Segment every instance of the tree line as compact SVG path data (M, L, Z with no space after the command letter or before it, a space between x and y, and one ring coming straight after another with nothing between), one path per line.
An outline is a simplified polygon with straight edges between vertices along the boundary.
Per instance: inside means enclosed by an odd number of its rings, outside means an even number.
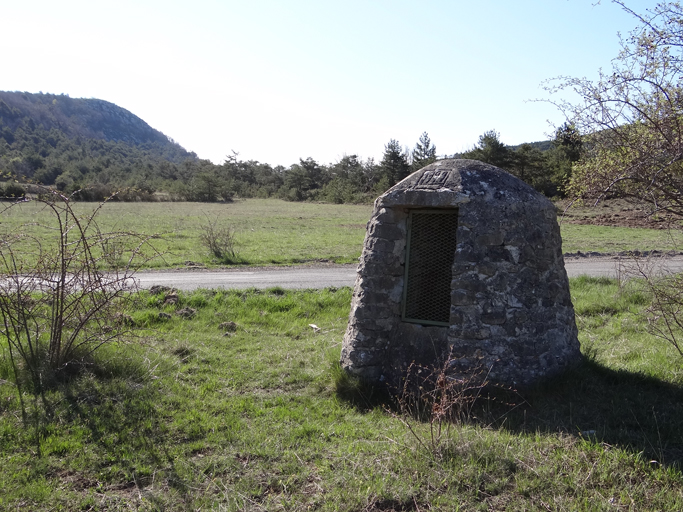
M437 149L425 131L411 150L392 139L386 144L380 161L347 154L335 163L323 164L311 158L303 158L288 167L271 165L252 160L243 160L234 152L218 165L189 152L127 111L101 100L76 100L60 95L17 93L0 93L0 172L13 181L0 191L0 197L21 196L21 186L33 184L49 186L67 194L77 192L81 200L101 200L117 192L118 200L227 201L237 197L279 198L294 201L320 201L336 203L368 202L411 173L437 160ZM571 126L563 126L557 133L554 141L510 147L503 144L494 129L484 133L472 149L462 154L446 156L478 159L508 170L549 196L563 195L572 164L581 150L581 139Z
M486 162L506 170L532 186L540 192L549 197L564 197L567 192L567 188L572 176L572 167L580 158L584 149L583 138L573 124L566 123L555 130L554 138L550 141L538 143L525 143L515 147L507 146L501 142L499 134L494 130L487 131L479 137L478 143L470 150L455 156Z

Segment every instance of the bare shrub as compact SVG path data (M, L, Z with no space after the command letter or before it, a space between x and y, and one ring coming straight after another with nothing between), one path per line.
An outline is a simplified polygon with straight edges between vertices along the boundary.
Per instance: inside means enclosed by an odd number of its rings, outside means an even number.
M655 279L647 279L646 283L652 295L652 302L648 309L648 330L655 336L668 342L683 356L683 345L681 341L683 337L683 274L675 274Z
M101 249L104 262L111 268L116 268L127 263L123 259L127 249L126 244L126 240L121 238L117 233L112 234L102 233L98 230L99 244Z
M120 340L132 327L129 322L122 322L123 311L135 288L133 274L138 265L156 254L148 243L149 237L126 232L101 232L94 221L104 202L89 215L79 216L75 211L70 197L46 188L39 198L30 200L43 204L39 222L22 226L17 232L0 234L0 342L6 345L14 370L17 387L25 376L37 392L42 392L49 381L85 363L93 352L105 344ZM113 257L106 248L116 246L116 259L122 261L119 266L104 272L102 268L109 265ZM0 214L6 214L23 203L14 203L3 210Z
M234 263L238 261L236 249L237 243L235 230L232 226L228 225L219 224L219 216L212 220L210 220L207 215L206 222L201 225L199 237L201 243L209 252L222 263Z
M396 402L400 414L399 419L406 427L422 449L432 457L441 458L452 443L454 427L469 419L472 408L483 390L489 385L488 376L490 369L480 368L473 369L465 375L453 373L453 368L456 360L449 354L442 363L434 366L427 366L411 363L396 396ZM426 421L429 425L429 434L424 434L414 425L412 420Z
M668 272L665 266L665 259L651 255L643 256L636 254L631 254L630 258L621 261L619 267L620 283L627 278L639 278L637 283L645 289L650 298L650 305L646 308L645 313L647 322L646 327L650 334L671 344L683 358L683 274L677 274Z

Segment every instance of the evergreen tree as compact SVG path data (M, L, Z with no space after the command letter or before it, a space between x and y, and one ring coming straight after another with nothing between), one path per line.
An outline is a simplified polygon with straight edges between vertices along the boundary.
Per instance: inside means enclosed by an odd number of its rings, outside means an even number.
M513 159L511 169L512 173L522 180L534 186L542 177L544 173L545 159L543 152L528 143L523 143L513 154Z
M299 164L306 173L311 184L311 188L322 188L331 178L324 168L319 165L313 158L309 157L305 159L299 158Z
M382 177L378 188L387 189L403 179L409 174L410 166L407 160L407 156L402 150L398 141L392 138L385 146L385 151L382 159L380 165Z
M506 145L501 142L499 133L494 130L489 130L479 137L478 143L473 149L462 154L463 158L478 160L508 170L513 162L513 153Z
M415 171L436 161L436 147L432 144L427 132L423 132L419 139L419 140L412 152L412 170Z
M566 192L566 187L572 175L572 167L580 158L583 152L583 139L573 124L565 123L555 131L555 137L552 141L552 148L544 152L544 172L535 179L533 186L538 190L550 197L555 196L564 196Z
M573 163L579 160L583 151L583 139L575 125L565 122L564 124L557 128L553 142L553 146L557 148L567 160Z

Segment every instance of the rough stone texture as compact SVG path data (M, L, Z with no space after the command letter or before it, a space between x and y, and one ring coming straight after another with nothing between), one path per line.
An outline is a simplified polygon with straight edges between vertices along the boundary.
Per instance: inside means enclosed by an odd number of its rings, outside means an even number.
M454 375L483 370L493 382L522 387L559 373L580 359L577 331L562 254L560 233L553 204L527 184L498 168L472 160L442 160L417 171L378 198L368 225L353 296L348 327L343 341L341 364L348 371L369 380L397 382L412 361L424 364L441 360L448 353L452 354ZM417 209L457 209L458 224L450 287L451 299L449 326L424 325L402 321L401 312L405 271L407 222L410 211Z

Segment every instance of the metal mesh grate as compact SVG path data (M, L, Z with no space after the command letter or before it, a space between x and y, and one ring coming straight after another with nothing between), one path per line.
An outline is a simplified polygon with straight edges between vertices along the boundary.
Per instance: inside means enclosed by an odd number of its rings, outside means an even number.
M403 303L403 320L411 322L444 325L448 325L450 313L452 265L456 248L457 210L446 211L415 211L410 213L407 244L406 275Z

